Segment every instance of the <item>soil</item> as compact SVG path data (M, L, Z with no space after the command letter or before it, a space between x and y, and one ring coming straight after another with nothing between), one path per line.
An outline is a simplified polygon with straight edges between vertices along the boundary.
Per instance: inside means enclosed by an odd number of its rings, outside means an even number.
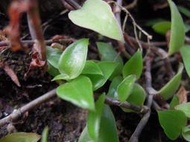
M87 111L86 111L60 99L55 97L55 98L42 104L34 109L28 112L12 124L11 129L5 125L0 130L0 138L13 131L24 132L34 132L40 134L47 125L49 128L49 136L48 138L49 142L76 142L86 124ZM6 49L1 55L0 60L4 62L15 71L22 86L18 87L10 78L1 67L0 70L0 119L10 114L13 110L22 106L58 86L56 83L51 81L52 77L47 73L43 74L40 69L32 70L27 79L24 77L26 72L28 71L31 60L31 55L30 50L27 52L14 52ZM98 35L92 31L80 28L71 23L67 17L67 13L61 16L57 16L64 6L58 6L57 10L54 8L48 9L50 4L41 9L41 17L43 23L52 18L54 22L50 22L43 30L45 39L49 39L55 35L65 35L77 39L89 37L92 43L98 40ZM137 22L146 30L153 35L155 41L163 40L164 38L154 33L151 28L144 27L144 23L148 20L153 18L168 18L169 9L166 8L154 11L152 6L156 3L162 3L162 0L153 2L149 0L145 2L143 0L139 0L137 6L130 10L131 12ZM120 108L112 106L112 107L116 121L120 142L127 142L138 124L142 116L134 113L124 113ZM149 122L143 130L139 140L139 142L171 142L164 133L158 122L157 112L152 112ZM5 12L7 8L7 2L3 2L0 7L4 7L0 13L0 29L3 29L8 23L9 19ZM21 26L22 36L29 40L28 29L25 14L22 18ZM165 80L155 77L153 82L154 88L159 88ZM98 58L97 53L90 49L89 58ZM160 73L156 68L154 72L158 77ZM130 33L133 33L132 25L129 24ZM180 137L176 142L184 142ZM125 4L132 2L131 0L127 0ZM56 14L57 18L53 19ZM163 70L162 73L166 74Z

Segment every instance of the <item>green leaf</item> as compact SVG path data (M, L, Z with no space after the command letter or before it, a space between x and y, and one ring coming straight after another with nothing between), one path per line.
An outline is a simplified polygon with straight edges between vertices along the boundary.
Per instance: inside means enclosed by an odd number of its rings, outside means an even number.
M137 79L139 79L142 73L143 67L143 63L142 52L138 50L129 60L130 61L126 61L128 62L124 65L123 69L122 73L123 71L123 76L124 78L129 75L133 74L136 75Z
M99 0L87 0L83 5L81 9L69 12L69 19L75 24L81 27L83 27L89 29L90 29L99 33L110 38L112 38L124 42L122 31L113 13L112 12L111 8L105 1Z
M180 84L182 75L183 68L183 64L180 64L178 71L178 72L167 84L158 91L159 94L166 100L170 99L175 93L177 90Z
M87 126L83 129L83 130L79 138L78 142L94 142L91 138L88 133Z
M107 80L105 79L103 75L91 74L87 74L84 76L88 76L86 77L90 78L91 81L93 86L93 91L97 90L98 89L104 85Z
M61 80L66 80L70 77L66 74L59 74L55 76L52 80L52 81Z
M168 0L169 6L170 6L171 14L171 35L169 45L169 55L171 55L176 52L184 45L185 33L185 28L182 17L181 16L176 6L172 0Z
M104 74L102 70L98 64L99 63L95 63L94 61L87 61L84 68L82 72L82 74L90 78L91 81L93 85L93 90L95 90L102 86L103 85L102 82L104 79Z
M117 65L117 63L105 61L101 61L103 62L99 62L98 65L102 71L103 75L104 76L100 75L85 75L88 76L90 78L93 84L93 88L95 88L92 90L96 90L103 86L110 77L115 69Z
M53 76L56 76L60 74L57 68L53 67L48 61L48 73Z
M134 84L133 89L131 95L127 98L127 102L128 102L135 105L139 105L139 106L144 104L145 100L147 95L144 89L143 90L143 86L142 88L139 84Z
M75 78L79 76L81 74L86 62L87 55L88 43L88 39L82 39L75 42L68 47L66 49L61 56L58 63L58 68L61 74L65 74L64 75L69 77L65 79L67 80L70 80Z
M182 135L185 140L189 142L190 140L190 126L185 126L182 130Z
M126 100L130 95L133 89L134 83L135 85L136 76L134 75L130 75L128 76L118 85L117 90L118 97L121 102L127 101Z
M45 127L42 133L42 137L41 142L48 142L48 127Z
M175 109L175 106L179 104L179 100L178 96L175 95L172 99L170 103L170 109Z
M85 67L84 68L82 72L82 74L92 74L99 75L103 76L103 73L98 64L93 61L86 61Z
M183 60L186 71L189 77L190 77L190 45L186 45L184 46L180 49L180 52Z
M155 19L147 20L147 22L145 22L145 26L151 27L155 24L166 20L162 18L157 18Z
M101 60L102 61L110 61L118 63L118 64L113 73L111 78L112 78L120 74L121 74L121 73L123 66L123 61L119 53L118 54L115 50L110 44L101 42L97 42L97 45Z
M175 109L180 110L184 112L186 116L190 118L190 102L186 102L188 103L183 103L176 106L175 105Z
M104 108L103 113L101 119L99 138L98 142L119 142L118 137L116 125L116 122L113 114L109 106L108 105L104 105Z
M99 50L101 60L104 61L111 61L123 63L122 58L121 59L120 54L115 51L115 50L110 44L102 42L97 42L98 52Z
M17 132L15 133L9 134L4 137L0 139L0 142L36 142L40 139L40 135L39 135L35 133L29 133L21 132Z
M183 127L186 125L187 121L187 119L185 115L182 111L178 110L167 110L165 111L158 111L158 115L160 124L164 130L165 134L172 140L174 140L178 138L181 132Z
M46 53L48 65L48 73L53 76L55 76L59 74L58 67L58 62L63 51L59 50L60 49L53 48L50 46L46 46Z
M144 104L145 100L147 95L144 89L143 90L143 86L142 88L139 84L134 84L132 92L129 97L128 97L126 101L130 103L131 104L141 106ZM126 112L134 112L134 110L122 108L123 111Z
M99 136L97 141L100 142L119 142L117 131L115 119L113 114L110 108L108 107L110 106L104 105L103 112L101 118L99 133ZM95 142L92 138L91 139L87 130L87 128L86 126L83 130L83 131L79 139L79 142Z
M109 87L109 90L107 95L112 98L117 99L118 99L117 88L119 84L123 81L123 78L120 76L118 76L114 78L113 79Z
M88 133L94 142L98 142L99 134L100 126L101 118L104 106L105 94L102 94L98 99L96 102L95 106L96 110L97 111L90 111L87 118L87 123Z
M75 79L70 81L67 83L61 85L57 88L56 92L59 97L76 105L82 108L91 110L93 111L95 109L94 102L92 87L92 84L89 78L84 76L79 76L79 77Z
M190 30L190 25L186 23L184 23L185 27L185 33L189 32Z
M177 6L179 11L183 14L189 18L190 18L190 13L189 9L186 8L182 6Z
M50 46L46 46L46 54L48 63L52 65L54 68L58 68L58 62L63 51L59 49L55 48L53 48Z
M170 30L171 26L171 22L167 21L161 21L163 22L158 22L153 25L152 27L154 31L162 35L165 35L168 30Z

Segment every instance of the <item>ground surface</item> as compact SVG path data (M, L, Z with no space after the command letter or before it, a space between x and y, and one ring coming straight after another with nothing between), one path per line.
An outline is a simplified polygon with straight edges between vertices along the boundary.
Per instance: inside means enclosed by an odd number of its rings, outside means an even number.
M84 127L87 112L57 98L55 98L43 104L24 115L21 119L17 121L13 124L17 131L34 132L41 134L45 126L49 126L49 142L72 142L76 141ZM58 85L50 80L53 78L47 74L41 76L39 71L34 71L30 77L24 80L24 75L27 71L31 60L30 53L16 52L6 51L0 55L7 64L16 72L21 83L21 87L17 87L12 81L9 76L5 74L4 70L0 68L0 119L11 113L16 108L18 108L54 88ZM48 39L57 34L67 35L67 36L78 39L84 37L89 37L92 41L97 40L97 34L91 31L83 29L73 25L68 19L67 13L62 16L57 17L54 21L48 24L44 31L45 38ZM138 5L130 10L138 23L152 34L156 34L149 28L144 27L143 23L154 17L161 18L169 18L169 12L168 8L161 9L157 11L153 10L154 3L149 0L143 3L143 0L139 0ZM121 142L125 142L129 139L141 118L139 115L132 113L124 113L120 108L112 107L116 119L119 137ZM150 120L142 133L139 142L170 142L159 125L156 112L152 112ZM48 13L44 14L48 6L41 12L43 22L53 18L60 10L49 9ZM8 23L8 18L5 11L0 14L0 29L3 29ZM23 17L22 26L23 36L25 36L28 32L25 15ZM8 133L7 126L0 128L0 138ZM156 77L154 79L154 87L160 86L163 80ZM153 40L162 40L165 38L158 35L155 35ZM94 52L90 53L89 58L97 58L96 54ZM155 68L155 75L161 74ZM178 142L183 142L182 138L175 141ZM127 3L133 2L129 0ZM3 10L7 10L5 6ZM30 37L27 35L26 39Z

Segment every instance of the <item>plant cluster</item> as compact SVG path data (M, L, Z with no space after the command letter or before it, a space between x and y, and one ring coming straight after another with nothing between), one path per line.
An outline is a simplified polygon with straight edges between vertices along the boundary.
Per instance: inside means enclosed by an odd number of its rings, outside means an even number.
M101 0L86 0L82 7L76 10L70 11L68 15L70 20L77 25L94 31L103 36L116 40L118 44L122 47L121 51L109 43L100 40L96 42L97 49L100 59L88 59L88 47L91 44L87 38L80 39L71 44L64 50L55 45L53 49L51 46L46 46L46 52L48 71L53 77L52 81L56 81L59 85L56 89L56 93L58 97L84 109L88 110L88 113L86 125L78 141L83 142L93 141L94 142L119 142L116 124L110 105L114 105L120 107L123 111L127 113L131 112L143 115L141 119L129 141L131 142L138 141L140 133L150 117L152 109L155 109L158 114L159 122L165 133L169 139L174 140L181 136L186 140L190 142L190 129L188 121L190 117L190 104L187 100L187 92L181 83L182 81L182 74L185 73L190 77L190 46L185 43L185 34L188 30L183 21L180 11L185 14L189 14L189 11L183 7L177 7L172 0L167 0L171 11L171 21L164 21L153 23L152 27L157 33L164 34L169 33L169 39L168 44L169 48L167 52L160 48L151 45L150 40L150 36L137 25L128 11L116 3L110 2L118 8L125 11L127 16L131 17L135 28L147 36L148 42L146 43L139 40L136 33L135 38L129 37L121 27L117 19L114 15L109 4ZM155 56L159 56L163 60L165 65L171 68L170 57L178 53L182 58L182 62L178 62L178 70L170 79L167 83L157 90L152 85L152 66ZM18 137L18 141L24 136L27 140L24 142L35 142L40 138L34 134L18 133L14 133L0 139L0 142L10 141ZM132 55L128 53L124 46L129 38L138 49ZM47 127L43 136L42 142L47 142ZM109 86L107 90L101 88L105 87L109 81ZM143 85L140 80L144 77L144 81ZM45 58L40 56L40 60ZM32 140L28 139L32 136Z

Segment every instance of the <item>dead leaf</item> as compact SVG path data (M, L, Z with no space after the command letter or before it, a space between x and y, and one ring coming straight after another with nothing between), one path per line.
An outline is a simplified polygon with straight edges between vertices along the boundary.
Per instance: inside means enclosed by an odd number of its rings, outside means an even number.
M176 95L178 96L179 100L179 102L180 104L188 102L187 101L188 90L187 92L186 89L182 86L181 86Z
M0 65L1 69L2 67L6 73L11 79L18 87L21 87L20 83L16 74L13 70L12 68L11 68L7 65L1 62Z
M42 60L40 52L38 51L39 47L37 47L41 45L37 43L39 42L37 42L33 45L32 52L32 60L29 67L28 71L26 72L24 76L26 77L24 77L25 79L29 76L30 76L31 69L32 71L33 69L43 67L44 71L45 74L46 70L46 66L47 62L43 60Z

